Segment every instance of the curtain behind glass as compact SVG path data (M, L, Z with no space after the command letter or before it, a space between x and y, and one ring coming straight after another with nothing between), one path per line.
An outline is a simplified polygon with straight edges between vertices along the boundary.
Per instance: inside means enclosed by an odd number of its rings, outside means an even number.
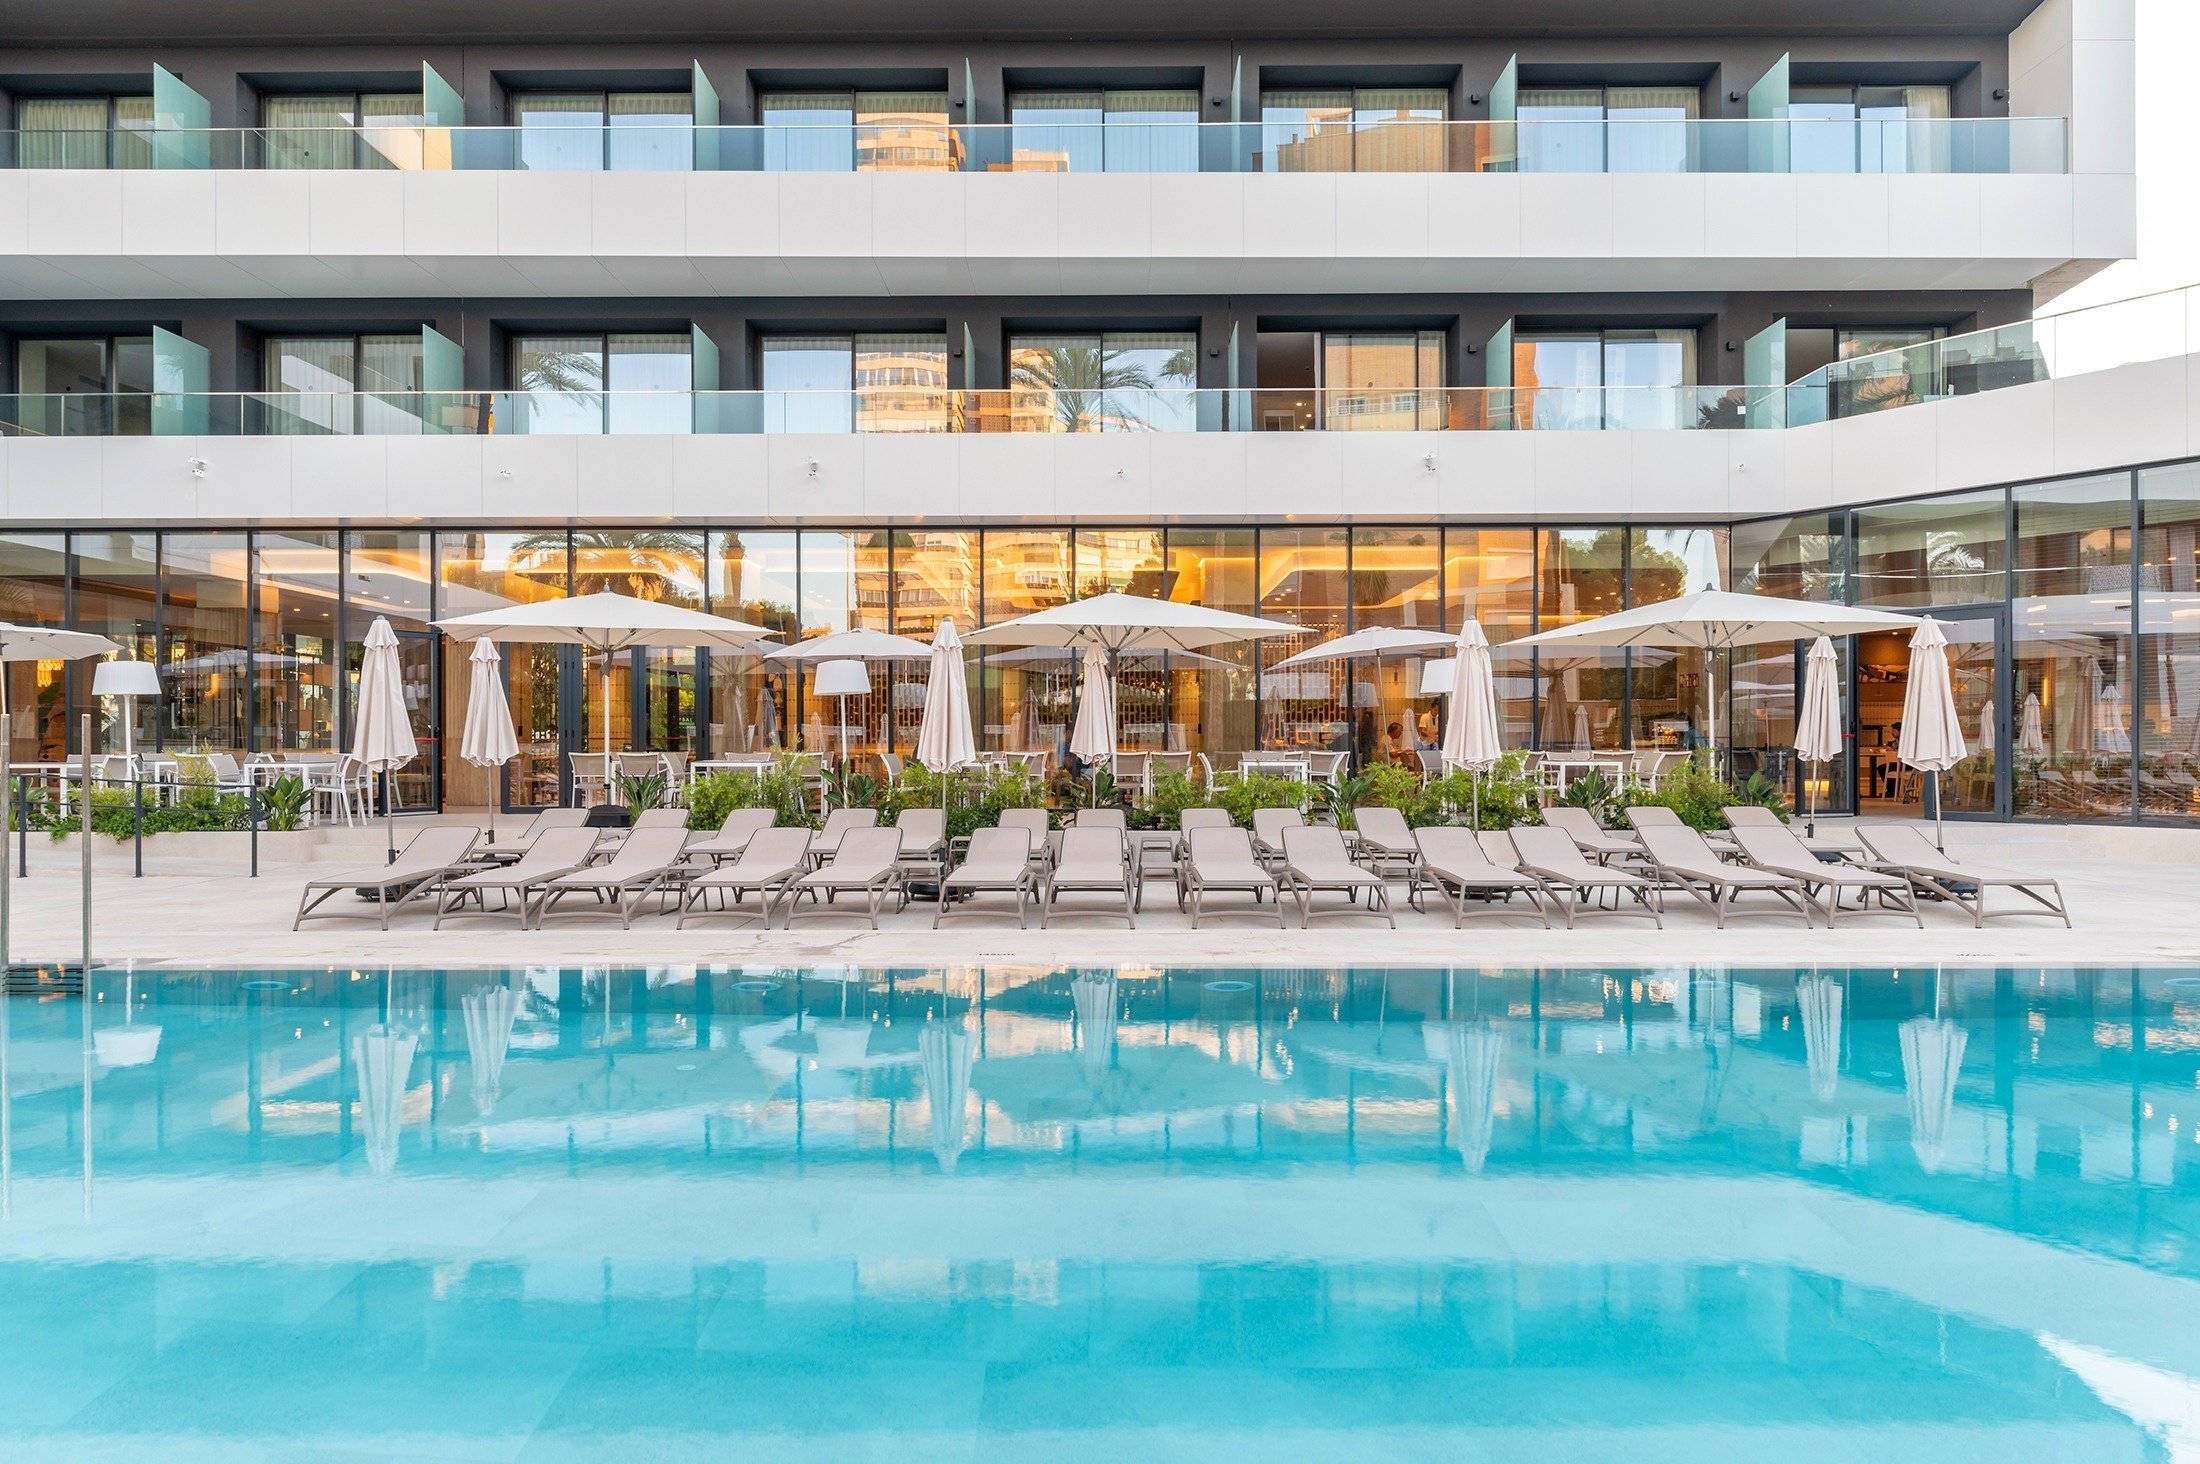
M1162 89L1119 89L1105 93L1105 167L1110 171L1141 173L1190 172L1199 171L1199 97L1196 90Z
M1700 94L1697 88L1684 86L1616 86L1609 89L1606 168L1612 173L1674 173L1691 171L1694 166L1696 129L1692 124L1699 112Z
M359 342L358 407L362 431L377 434L418 434L425 412L423 346L419 332L408 334L368 335Z
M519 337L513 342L512 432L554 434L600 434L604 429L605 410L603 392L605 384L604 340L599 335Z
M355 339L349 335L323 338L274 338L263 342L263 381L266 432L276 435L347 434L353 430L353 393L356 384Z
M151 96L116 97L113 102L114 130L111 158L112 166L119 169L150 169L153 165L151 134L154 120L153 105Z
M1345 172L1353 170L1353 92L1339 89L1266 91L1262 97L1262 137L1258 169L1268 172Z
M1669 430L1695 425L1694 392L1681 389L1694 386L1696 374L1695 332L1686 329L1663 328L1606 332L1602 352L1606 428Z
M265 166L272 169L325 170L346 169L352 167L356 113L352 96L276 96L266 98L263 103Z
M861 432L944 432L949 430L949 360L945 336L937 333L866 333L854 337L853 365L855 428Z
M959 166L959 149L948 119L948 96L942 91L867 91L854 94L855 134L855 166L860 171L919 172L955 171Z
M1604 169L1604 95L1602 87L1521 89L1517 106L1519 171L1593 173Z
M556 171L594 171L603 168L604 99L601 93L536 93L516 95L511 100L512 117L519 130L519 160L521 169Z
M1018 92L1010 100L1012 170L1016 171L1089 173L1103 170L1106 156L1103 138L1104 100L1099 90Z
M849 336L766 337L760 350L760 371L764 400L764 431L772 433L845 433L851 430L853 415L852 389L855 345Z
M109 104L106 98L37 98L21 101L17 113L19 166L25 168L101 169L107 166L109 151Z
M773 171L853 171L855 164L854 130L855 102L850 91L769 94L759 99L759 116L765 132L765 169Z
M427 115L422 94L416 93L366 93L359 98L359 143L356 153L356 167L373 170L418 169L425 165Z
M1438 88L1360 88L1355 95L1353 118L1354 146L1353 169L1360 172L1444 172L1448 93Z
M616 92L607 96L609 166L615 170L644 171L687 171L693 168L695 145L692 94L685 92Z

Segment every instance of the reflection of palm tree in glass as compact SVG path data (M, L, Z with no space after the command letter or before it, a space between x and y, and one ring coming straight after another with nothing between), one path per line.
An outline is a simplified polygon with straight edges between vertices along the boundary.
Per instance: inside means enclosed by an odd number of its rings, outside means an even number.
M571 535L575 594L586 594L610 591L653 601L670 598L677 602L698 598L702 541L698 534L668 530L594 531L575 530ZM523 536L517 547L525 551L540 537L552 551L565 539L562 530L542 535Z
M598 394L604 386L604 370L601 358L591 351L530 351L520 352L514 383L515 390L524 396L542 395L571 398L570 403L556 402L557 407L602 413L602 400Z
M1157 376L1126 353L1102 347L1057 346L1018 348L1014 353L1010 384L1017 389L1049 392L1056 430L1071 432L1146 430L1151 426L1142 410L1125 400L1108 401L1108 394L1153 391ZM1186 344L1164 361L1159 376L1161 382L1189 382L1196 374L1196 346Z

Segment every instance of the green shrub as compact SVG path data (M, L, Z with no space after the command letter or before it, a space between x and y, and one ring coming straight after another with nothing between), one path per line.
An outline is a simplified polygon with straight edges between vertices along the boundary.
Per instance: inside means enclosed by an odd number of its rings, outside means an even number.
M148 788L142 811L142 829L148 835L170 832L238 831L249 827L250 813L247 797L242 794L218 794L210 787L186 786L175 803L164 805L156 801ZM118 787L94 788L91 801L93 832L119 840L130 839L136 826L131 789ZM44 823L51 837L57 840L80 830L83 804L72 801L67 817L60 816L57 805L46 805Z
M1419 804L1406 815L1414 826L1469 821L1478 806L1480 830L1504 830L1539 818L1540 783L1526 771L1527 754L1523 749L1504 753L1495 765L1478 777L1463 769L1431 781L1424 789Z
M1735 789L1711 770L1707 754L1699 752L1663 773L1656 791L1635 784L1626 789L1620 800L1620 807L1661 806L1671 809L1685 824L1701 833L1722 830L1729 825L1722 809L1741 800Z
M1616 805L1617 790L1601 768L1591 768L1570 781L1558 801L1564 806L1590 811L1601 826L1612 827L1620 820Z
M695 780L689 791L689 828L696 830L715 830L721 827L733 809L772 808L780 825L815 828L819 822L809 806L804 777L807 761L799 757L781 756L769 769L711 773Z
M632 815L664 806L669 793L668 780L661 771L639 774L620 774L615 781L621 801Z
M1039 780L1012 766L987 766L935 772L920 763L910 762L900 783L884 795L879 805L882 821L892 821L907 807L946 807L949 839L965 837L978 828L994 825L1004 809L1045 807L1046 788Z
M1771 809L1785 822L1790 818L1791 807L1781 786L1760 771L1754 771L1738 791L1733 804L1758 806Z
M295 774L286 774L265 785L259 792L259 804L264 827L273 832L290 832L302 828L312 803L311 790L304 778Z
M1294 778L1257 772L1241 775L1217 787L1214 803L1228 811L1239 826L1250 829L1254 810L1265 808L1308 808L1312 798L1311 785Z
M1179 827L1182 813L1186 808L1217 806L1215 801L1187 771L1170 768L1160 772L1153 778L1151 794L1140 807L1143 826L1170 831Z

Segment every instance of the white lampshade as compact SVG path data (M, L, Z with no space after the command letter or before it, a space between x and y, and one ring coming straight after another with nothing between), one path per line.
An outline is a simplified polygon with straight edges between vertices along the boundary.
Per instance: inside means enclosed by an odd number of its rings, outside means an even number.
M1431 658L1424 662L1420 687L1420 696L1442 696L1451 694L1455 675L1455 658Z
M131 659L117 659L99 662L95 668L92 691L95 696L116 697L159 697L161 690L157 667L153 662Z
M869 695L871 687L865 664L859 660L843 659L819 663L813 687L816 694L836 696Z

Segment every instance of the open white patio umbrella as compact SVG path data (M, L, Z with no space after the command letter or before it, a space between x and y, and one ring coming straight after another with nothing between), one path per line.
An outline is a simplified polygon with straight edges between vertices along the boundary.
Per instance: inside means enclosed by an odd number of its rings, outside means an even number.
M1798 980L1797 995L1804 1036L1809 1084L1813 1095L1819 1102L1830 1102L1837 1092L1839 1072L1844 992L1840 983L1825 976L1807 975Z
M365 639L354 717L352 754L369 776L381 775L388 861L394 862L397 856L394 839L394 804L389 775L412 760L418 751L405 702L398 641L386 617L376 617Z
M520 991L501 981L489 987L465 993L461 998L471 1076L471 1091L478 1118L490 1116L501 1094L501 1077L521 997Z
M1197 650L1273 636L1303 633L1301 626L1188 603L1110 592L1070 602L971 632L965 643L973 645L1096 647L1114 656L1126 651ZM1112 731L1107 742L1112 751Z
M1469 1173L1481 1173L1485 1165L1493 1139L1495 1090L1504 1044L1503 1030L1490 1022L1456 1022L1446 1024L1443 1048L1448 1096L1451 1107L1452 1141Z
M413 1033L378 1023L355 1037L353 1056L360 1100L364 1149L370 1173L385 1178L395 1170L404 1096L418 1040Z
M461 761L483 769L500 768L517 754L519 748L499 668L502 660L492 640L479 636L469 657L469 695L460 748ZM495 811L502 801L500 793L491 793L489 841L495 843Z
M1803 694L1797 715L1794 746L1797 757L1807 764L1822 765L1840 759L1844 750L1844 722L1838 677L1838 656L1830 638L1822 634L1814 640L1806 659ZM1809 802L1806 832L1815 837L1816 778L1805 776Z
M1898 1029L1913 1150L1922 1169L1929 1174L1937 1172L1945 1156L1945 1146L1960 1067L1967 1041L1967 1033L1958 1024L1941 1018L1920 1016L1902 1024Z
M1917 617L1890 612L1712 590L1707 590L1565 626L1508 643L1516 647L1657 647L1701 649L1707 653L1709 741L1715 759L1719 748L1716 652L1737 647L1917 627Z
M1297 670L1310 666L1349 660L1373 660L1376 680L1372 689L1378 696L1384 659L1424 654L1453 647L1456 638L1443 632L1377 625L1326 641L1290 656L1267 669L1272 672ZM1355 705L1375 705L1374 696L1361 704L1355 687Z
M0 801L13 802L12 777L8 771L12 752L13 721L7 701L6 663L48 660L77 660L122 650L119 642L91 633L0 623ZM4 836L8 828L8 820L0 817L0 977L4 977L10 959L9 928L12 875L10 865L12 846Z
M872 660L923 659L929 656L931 648L926 642L909 637L868 629L857 629L808 638L765 652L765 660L795 662L818 662L840 659Z
M1087 1081L1096 1084L1101 1081L1113 1060L1118 1008L1118 979L1111 973L1085 972L1072 979L1072 998L1079 1030L1080 1057Z
M1468 767L1474 774L1473 828L1479 829L1479 777L1503 755L1489 643L1479 621L1468 618L1456 637L1450 702L1441 749L1445 763Z
M607 592L574 597L512 604L482 612L437 620L434 626L453 636L486 637L498 643L573 644L600 655L603 686L602 749L608 770L611 753L611 676L613 655L637 647L696 648L745 652L771 635L767 628L678 606Z
M1077 714L1069 740L1070 753L1088 764L1112 761L1115 756L1116 714L1112 683L1107 671L1107 653L1095 645L1084 649Z
M1926 618L1911 638L1904 706L1897 752L1902 763L1928 773L1932 780L1936 845L1944 849L1944 828L1938 779L1940 773L1962 761L1967 752L1960 715L1955 703L1947 655L1947 640L1939 622Z
M968 1095L976 1045L974 1037L961 1022L928 1021L919 1034L920 1060L929 1111L934 1152L943 1173L952 1173L966 1144Z

